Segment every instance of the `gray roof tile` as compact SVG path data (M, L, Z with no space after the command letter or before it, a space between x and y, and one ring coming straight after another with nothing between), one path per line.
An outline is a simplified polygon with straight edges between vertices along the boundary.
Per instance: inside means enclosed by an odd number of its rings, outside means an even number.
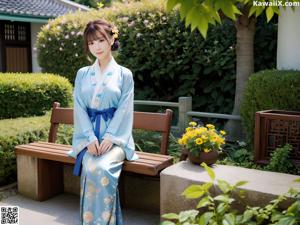
M5 14L25 16L31 16L48 18L55 17L62 15L69 12L74 12L79 9L85 11L89 9L82 5L70 2L69 0L0 0L0 14Z

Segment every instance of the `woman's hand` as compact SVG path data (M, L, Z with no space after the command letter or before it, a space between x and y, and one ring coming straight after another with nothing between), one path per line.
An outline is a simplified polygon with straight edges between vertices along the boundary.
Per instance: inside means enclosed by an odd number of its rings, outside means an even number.
M98 149L98 154L101 155L105 153L110 150L113 144L111 141L105 139L103 140L102 141Z
M88 145L87 148L89 153L93 155L98 155L99 144L97 139L96 141L95 139L95 141Z

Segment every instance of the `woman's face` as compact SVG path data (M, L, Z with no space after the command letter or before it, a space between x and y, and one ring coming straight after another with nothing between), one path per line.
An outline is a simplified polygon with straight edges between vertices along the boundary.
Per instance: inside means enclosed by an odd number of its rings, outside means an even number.
M97 38L93 40L88 42L89 51L90 51L92 55L96 57L100 62L109 58L111 54L111 46L113 43L113 39L112 39L108 41L105 38L101 33L97 32L96 36Z

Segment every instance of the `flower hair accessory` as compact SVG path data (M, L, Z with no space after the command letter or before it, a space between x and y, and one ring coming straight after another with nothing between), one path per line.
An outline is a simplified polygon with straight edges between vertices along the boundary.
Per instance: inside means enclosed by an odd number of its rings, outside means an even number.
M116 39L118 38L119 32L117 28L118 27L113 27L111 31L113 37Z

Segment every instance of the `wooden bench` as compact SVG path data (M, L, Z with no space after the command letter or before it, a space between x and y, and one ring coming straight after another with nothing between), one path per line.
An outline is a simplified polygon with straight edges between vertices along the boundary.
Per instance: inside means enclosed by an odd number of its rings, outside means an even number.
M18 177L18 188L20 193L32 197L37 200L42 201L46 200L58 194L63 192L64 188L63 183L63 164L75 164L75 159L66 155L72 146L55 143L59 124L73 124L73 108L61 108L59 103L54 102L51 117L51 125L49 135L48 142L37 142L15 146L15 152L17 157ZM134 123L133 128L138 129L161 132L162 136L160 150L160 154L142 152L136 151L139 157L136 161L124 161L123 171L152 176L158 176L161 170L173 164L173 157L167 155L167 152L172 115L172 110L167 109L165 113L134 112ZM32 194L27 192L31 192L26 185L34 189ZM36 176L35 180L31 182L31 176ZM25 159L21 158L25 156ZM27 174L31 172L32 174Z

